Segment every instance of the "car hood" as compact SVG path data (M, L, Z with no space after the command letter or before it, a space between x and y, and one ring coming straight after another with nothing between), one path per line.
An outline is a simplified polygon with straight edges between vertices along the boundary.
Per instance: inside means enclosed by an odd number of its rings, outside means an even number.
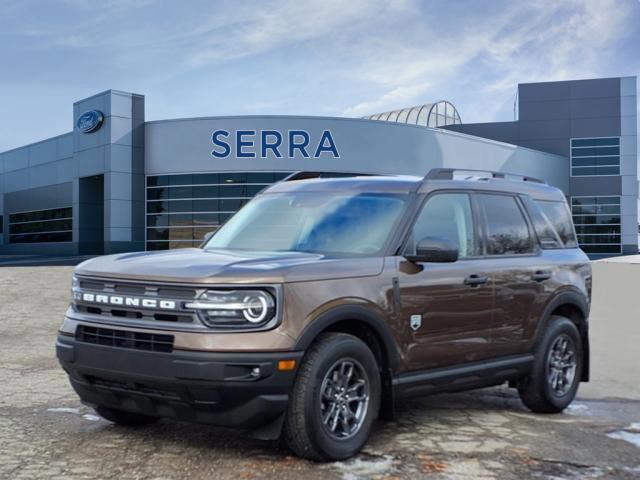
M85 261L76 267L75 273L81 275L125 279L180 283L253 283L279 283L373 276L379 275L383 267L383 257L336 258L318 254L298 252L245 252L222 250L206 250L191 248L156 252L141 252L103 256Z

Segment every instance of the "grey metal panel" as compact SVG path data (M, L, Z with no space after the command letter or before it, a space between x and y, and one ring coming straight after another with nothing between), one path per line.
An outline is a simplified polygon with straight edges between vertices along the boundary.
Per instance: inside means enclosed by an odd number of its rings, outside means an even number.
M132 132L133 123L131 118L112 117L110 119L111 134L109 143L129 146L133 145L133 130ZM141 144L136 146L142 146Z
M633 115L634 116L622 116L620 120L621 120L621 135L636 135L638 131L638 127L637 116Z
M29 169L22 169L14 171L7 172L3 175L4 179L4 192L11 192L28 189L29 187Z
M637 93L637 76L630 76L628 77L624 77L620 78L620 96L635 96Z
M567 157L568 157L570 153L569 142L568 138L561 138L557 139L529 139L519 141L519 145L529 148Z
M3 154L5 160L4 163L4 173L17 170L29 167L29 147L23 147L18 149L12 150Z
M57 168L57 172L56 177L57 183L70 182L74 179L74 158L66 158L55 162Z
M73 132L68 133L57 138L57 158L65 158L73 156Z
M583 118L576 118L572 119L571 124L570 137L575 138L596 137L619 136L621 131L620 124L620 116L615 117Z
M57 140L53 139L37 143L29 146L29 165L32 166L51 162L56 160L57 156Z
M622 195L631 195L638 196L638 175L624 175L620 177L621 181L621 191Z
M438 128L454 131L507 143L518 144L518 122L493 122L491 123L473 123L449 125Z
M551 119L566 119L571 116L570 109L570 103L568 99L564 99L560 100L534 101L522 101L519 103L518 114L520 121Z
M621 112L620 97L587 98L571 99L571 117L576 118L610 117L620 116Z
M144 176L141 174L135 174L135 175L119 172L107 172L105 175L105 199L130 200L136 200L140 201L144 200L144 190L140 188L134 189L135 183L143 181Z
M133 206L131 201L123 200L117 200L111 199L108 203L109 208L105 210L106 222L104 227L113 228L123 228L130 229L132 224L132 210ZM110 237L107 237L112 240L121 240Z
M67 206L72 205L73 191L72 182L64 182L66 183L61 183L55 186L56 190L56 197L58 206Z
M597 177L572 177L569 179L570 185L570 196L595 196L618 195L622 195L622 184L620 176L601 176Z
M571 122L567 119L560 119L558 120L538 120L522 121L518 122L519 130L519 137L520 141L532 139L538 140L543 139L558 139L562 138L566 139L570 136L571 126Z
M132 232L130 228L126 227L127 228L114 227L110 227L105 229L105 234L108 241L115 242L128 242L132 240Z
M557 100L563 100L569 98L570 94L570 89L569 82L560 81L558 82L531 83L518 84L518 98L520 102Z
M110 101L110 116L120 117L125 118L132 118L132 107L131 94L127 94L118 92L113 92L110 97L107 101Z
M58 174L57 162L52 162L44 164L33 166L29 170L29 187L39 187L57 183L57 172Z
M76 176L81 177L99 174L103 173L105 169L105 149L104 145L99 147L76 152L74 156L76 171Z
M567 82L570 86L570 97L574 99L577 98L620 97L620 78L605 78L603 79L572 80Z

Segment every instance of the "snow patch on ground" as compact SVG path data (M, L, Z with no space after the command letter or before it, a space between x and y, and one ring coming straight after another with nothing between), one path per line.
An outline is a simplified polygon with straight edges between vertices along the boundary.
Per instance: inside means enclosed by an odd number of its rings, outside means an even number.
M47 410L48 412L63 413L80 414L80 409L78 408L62 407L57 407L55 408L48 408Z
M96 415L88 413L84 414L83 415L80 408L62 407L56 407L54 408L48 408L47 411L57 413L68 413L78 415L82 415L83 419L90 421L99 421L100 417Z
M610 438L621 440L625 441L634 445L640 449L640 422L636 422L631 424L627 427L622 430L617 431L606 434Z
M578 403L573 403L568 406L565 411L569 414L574 415L587 414L589 413L589 409L587 405Z
M342 474L343 480L361 480L392 473L396 470L394 458L390 455L386 455L380 457L360 456L352 460L344 462L334 462L331 467L337 468Z

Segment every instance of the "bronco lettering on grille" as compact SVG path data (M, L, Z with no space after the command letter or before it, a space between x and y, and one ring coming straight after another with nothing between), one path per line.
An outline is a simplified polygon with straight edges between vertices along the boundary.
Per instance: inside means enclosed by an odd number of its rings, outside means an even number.
M132 297L86 293L82 293L82 300L85 302L112 305L138 307L142 306L144 308L156 308L168 310L175 310L177 307L175 301L133 297Z

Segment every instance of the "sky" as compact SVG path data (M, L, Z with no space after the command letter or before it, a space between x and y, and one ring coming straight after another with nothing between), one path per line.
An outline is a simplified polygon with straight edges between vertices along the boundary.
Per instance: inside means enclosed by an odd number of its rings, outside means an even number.
M143 94L146 98L146 120L221 115L288 114L355 117L445 99L457 106L463 122L513 120L517 83L555 80L636 75L640 72L640 0L422 0L175 0L62 0L56 1L0 0L0 152L72 130L72 102L111 88Z

